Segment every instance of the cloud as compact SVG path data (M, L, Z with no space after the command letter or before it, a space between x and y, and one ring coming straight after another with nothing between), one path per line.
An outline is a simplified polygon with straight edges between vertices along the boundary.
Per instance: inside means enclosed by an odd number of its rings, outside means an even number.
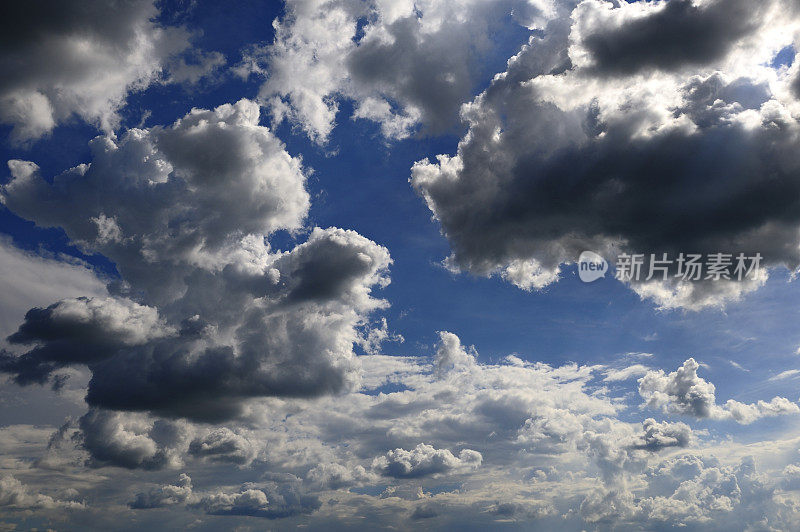
M413 449L409 451L400 448L390 451L384 456L376 458L372 466L384 475L399 478L413 478L440 474L474 470L481 465L482 457L480 453L469 449L464 449L456 456L446 449L436 449L432 446L421 443Z
M691 428L684 423L671 423L665 422L659 423L651 418L647 418L643 423L644 434L641 438L640 442L634 444L634 448L645 449L651 451L658 451L665 448L672 447L688 447L694 440L694 435Z
M736 465L723 465L716 461L686 455L668 459L649 470L644 478L646 482L645 496L636 497L628 490L599 490L585 499L581 507L581 513L588 522L597 523L614 522L621 526L649 526L658 525L701 528L712 526L716 528L730 527L737 528L749 527L758 528L770 523L780 528L796 526L797 518L789 509L774 498L775 488L770 485L766 477L758 473L754 459L746 456Z
M697 370L700 366L693 358L689 358L675 372L665 373L661 370L650 371L639 380L639 393L649 408L658 409L665 413L684 415L697 418L732 419L743 424L749 424L761 418L796 413L800 412L798 405L782 397L776 397L768 402L761 400L753 404L745 404L731 399L722 405L717 405L715 395L715 386L697 375Z
M611 368L606 370L604 380L608 382L612 382L623 381L646 374L650 369L650 368L641 364L636 364L618 369Z
M71 429L55 430L53 449L46 450L48 430L19 427L0 429L0 454L32 457L18 465L37 486L83 479L85 497L102 491L106 500L123 501L132 509L168 507L170 518L184 524L196 519L199 510L232 525L241 517L285 518L285 526L303 523L311 527L347 526L364 520L400 528L415 516L447 528L469 523L490 528L498 519L556 529L581 530L595 523L635 528L639 523L686 523L697 528L710 522L757 523L764 517L778 529L792 529L792 513L782 510L780 488L791 485L793 472L785 467L794 461L798 441L721 442L683 422L636 420L636 410L628 411L631 382L618 381L619 390L608 390L601 381L608 367L569 364L558 367L511 358L492 365L475 358L467 371L438 372L431 357L402 357L393 365L386 355L364 355L363 366L369 383L388 373L399 383L396 389L377 394L372 388L305 401L282 398L258 398L245 418L226 422L226 428L187 421L170 421L148 414L94 410L85 416L75 438L89 458L90 470L75 469L82 461L67 461ZM155 469L182 470L191 465L191 477L154 485ZM36 446L50 457L48 468L35 476L29 464L36 461ZM766 477L740 457L756 452L769 467ZM138 512L142 524L165 513ZM126 468L109 475L109 466ZM567 516L557 508L575 508Z
M0 370L14 374L17 384L44 383L54 371L66 366L78 363L90 364L108 358L118 349L128 346L142 345L152 340L176 334L175 330L168 327L159 317L156 309L138 304L129 300L112 298L82 298L64 299L45 308L35 308L28 311L17 332L8 337L9 343L19 345L41 344L19 357L7 352L0 353Z
M215 462L223 462L239 464L249 464L257 455L257 446L244 437L235 433L229 429L222 427L213 430L201 438L197 438L191 441L187 452L193 456Z
M0 85L0 121L14 126L10 139L17 142L25 142L49 133L55 126L76 116L108 133L117 128L120 119L117 113L130 91L141 89L158 79L167 60L189 47L190 34L183 28L165 27L156 22L159 10L152 1L138 0L121 4L104 0L93 0L76 7L56 1L39 2L31 7L7 2L2 11L2 44L0 56L0 69L3 73Z
M20 383L43 382L56 368L87 364L92 374L86 398L91 406L115 410L156 412L162 415L207 420L229 419L243 414L247 399L266 396L312 397L357 387L360 367L353 351L370 314L387 304L371 296L372 288L386 286L391 260L387 250L350 230L313 228L306 241L286 251L273 251L266 239L279 229L299 234L310 204L302 165L267 128L259 125L259 105L244 100L212 110L195 109L171 126L129 130L120 140L101 136L91 142L94 160L58 175L52 184L41 177L34 162L10 161L13 179L0 190L5 206L42 226L62 227L74 243L113 260L123 279L110 285L114 298L65 300L32 312L12 340L37 345L20 357L6 353L2 368Z
M709 64L724 57L738 40L758 28L756 23L763 14L758 9L754 15L751 3L741 0L716 0L699 4L688 0L677 0L660 3L656 9L610 9L611 5L597 1L582 3L576 13L577 22L575 30L580 33L581 44L590 56L595 73L610 75L630 75L649 69L677 70L685 66Z
M92 408L79 421L80 433L79 437L82 446L91 456L89 466L100 467L109 465L132 469L140 468L147 469L159 469L168 465L173 466L181 464L181 459L178 450L182 441L186 439L188 430L183 424L161 420L153 421L142 415L122 413Z
M310 513L318 509L322 505L316 497L302 494L295 486L287 485L274 487L270 486L259 489L246 489L240 492L232 493L220 492L204 495L196 505L202 508L210 515L234 515L269 518L270 519L283 518L299 514Z
M589 0L562 4L565 14L550 21L543 35L535 35L482 94L462 107L462 116L469 128L454 154L419 161L411 167L411 184L427 204L451 245L447 266L478 275L498 275L525 289L538 289L557 280L563 265L575 262L582 251L593 250L613 261L622 253L666 253L674 260L682 253L763 254L762 272L742 282L660 280L630 282L632 288L661 307L697 309L724 306L763 285L769 267L800 265L797 236L800 223L794 202L799 164L794 148L800 128L794 117L798 102L785 91L786 72L767 66L778 51L791 44L800 20L795 9L782 0L764 2L753 12L737 0L618 4ZM670 46L625 46L626 42L657 43L673 25L680 25L683 38L672 39ZM678 274L675 263L667 273Z
M468 353L461 344L460 339L455 334L445 331L439 331L439 344L434 359L435 366L438 373L443 374L452 370L457 371L467 369L474 367L476 354L474 347L470 347Z
M773 376L768 379L770 381L775 381L793 378L799 374L800 374L800 370L794 369L789 369L791 370L786 370L779 373Z
M457 122L459 105L470 98L480 79L491 75L483 62L498 49L494 34L519 24L534 28L553 15L552 2L515 0L488 3L465 0L445 2L427 0L420 2L339 2L334 4L287 1L285 15L275 23L276 41L265 47L255 46L246 52L236 71L244 77L254 73L265 78L258 97L270 110L276 121L289 120L317 142L325 143L334 127L341 99L351 99L356 103L352 118L376 121L385 137L395 139L408 137L422 126L425 132L436 134L450 131ZM508 20L509 13L514 13L515 21Z
M137 493L134 500L130 502L129 506L133 509L149 509L158 508L185 503L189 500L192 495L192 482L190 477L185 473L180 475L178 484L160 486L147 492L143 492Z
M5 475L0 478L0 506L9 509L23 510L48 509L60 508L65 509L81 509L85 507L84 503L73 501L64 501L55 499L47 495L35 493L31 493L28 488L15 478L9 475Z
M102 296L106 294L104 282L86 264L63 257L49 256L19 249L7 238L0 238L0 291L4 294L0 306L0 334L3 338L14 332L27 311L33 307L47 306L55 300L83 296Z

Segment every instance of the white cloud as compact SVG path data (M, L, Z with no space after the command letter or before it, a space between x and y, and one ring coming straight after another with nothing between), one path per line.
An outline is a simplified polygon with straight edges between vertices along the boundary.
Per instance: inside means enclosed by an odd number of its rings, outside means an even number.
M649 408L661 410L665 413L691 416L697 418L732 419L740 423L749 424L763 417L800 413L800 406L782 397L776 397L768 402L762 400L752 404L745 404L731 399L722 405L716 403L715 386L697 375L697 370L700 366L693 358L689 358L675 372L665 373L661 370L650 371L639 380L639 393Z
M481 60L490 57L496 46L492 34L518 24L536 28L556 13L552 1L505 0L489 3L471 0L425 0L414 2L310 2L288 1L284 17L275 23L276 40L266 47L252 46L235 70L242 76L253 74L265 77L259 96L277 122L287 119L301 128L312 140L325 143L334 127L341 99L353 99L355 108L352 118L370 120L378 123L385 138L401 139L407 137L422 126L429 133L448 132L457 122L459 105L469 99L481 76L490 76ZM516 21L507 19L513 12Z
M624 381L636 377L644 375L650 370L650 368L641 364L636 364L622 368L611 368L605 371L605 375L604 380L609 382Z
M385 456L378 457L373 462L372 467L380 471L383 475L400 478L411 478L448 473L468 472L480 466L483 457L479 452L468 449L461 450L457 456L446 449L436 449L432 446L421 443L409 451L400 448L387 452Z
M130 91L141 89L158 79L167 60L188 47L190 35L184 28L164 27L155 22L160 10L150 0L138 0L121 4L104 0L91 0L78 7L60 2L44 2L23 8L9 4L3 13L0 67L3 73L0 85L0 121L14 126L11 138L18 142L25 142L49 133L55 126L76 116L109 133L117 127L120 119L118 113Z

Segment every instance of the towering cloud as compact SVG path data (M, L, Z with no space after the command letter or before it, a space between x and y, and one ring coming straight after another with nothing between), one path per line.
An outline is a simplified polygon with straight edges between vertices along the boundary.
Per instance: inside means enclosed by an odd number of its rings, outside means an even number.
M352 349L368 314L385 303L370 296L372 287L388 284L389 252L350 230L315 228L305 242L286 252L272 251L266 239L277 230L300 231L309 203L301 161L290 156L267 128L258 125L259 111L257 104L244 100L209 111L195 109L171 126L129 131L119 141L100 136L92 142L94 160L57 176L52 184L41 177L34 162L10 161L13 180L2 188L2 199L10 209L42 226L61 226L73 241L88 251L102 253L115 263L123 279L112 284L113 297L64 300L43 309L32 309L10 342L32 346L23 356L3 352L1 367L20 383L44 382L62 367L87 364L92 374L86 401L99 408L151 412L206 420L230 418L242 412L242 400L262 396L310 397L350 389L358 380L358 364Z

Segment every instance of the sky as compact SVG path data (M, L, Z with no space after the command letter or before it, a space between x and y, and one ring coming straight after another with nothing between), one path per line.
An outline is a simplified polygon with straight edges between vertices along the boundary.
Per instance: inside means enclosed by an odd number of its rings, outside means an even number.
M800 8L794 0L490 0L108 1L41 1L0 7L0 219L0 529L382 530L800 530L800 287L800 60ZM625 276L625 259L641 255L645 274L666 256L663 275ZM698 253L705 269L697 280L683 277L679 258ZM723 276L706 275L715 253L731 258ZM739 254L759 264L739 280L733 270ZM583 255L599 263L603 276L589 280Z

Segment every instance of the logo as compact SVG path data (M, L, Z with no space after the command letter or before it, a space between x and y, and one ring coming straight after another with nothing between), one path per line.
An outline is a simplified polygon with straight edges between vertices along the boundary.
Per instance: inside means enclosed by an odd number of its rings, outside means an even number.
M606 260L600 255L591 251L585 251L580 254L578 262L578 271L581 282L590 283L600 278L603 278L608 271L609 266Z

